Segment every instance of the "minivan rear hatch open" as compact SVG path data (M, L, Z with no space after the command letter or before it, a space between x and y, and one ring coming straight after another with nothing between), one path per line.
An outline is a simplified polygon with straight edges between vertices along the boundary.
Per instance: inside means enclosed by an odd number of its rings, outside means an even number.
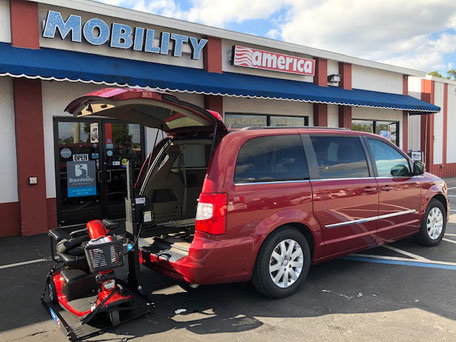
M161 129L169 135L174 137L183 135L199 133L210 133L223 134L228 131L222 120L221 116L216 112L204 109L187 102L181 101L171 94L135 88L106 88L85 95L78 98L73 101L64 110L78 117L97 116L102 116L119 119L134 123L138 123L148 127Z

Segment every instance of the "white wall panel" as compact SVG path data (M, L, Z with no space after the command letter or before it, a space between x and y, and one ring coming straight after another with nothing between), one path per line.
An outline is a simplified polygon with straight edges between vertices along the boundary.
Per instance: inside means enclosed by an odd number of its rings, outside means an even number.
M456 86L452 85L448 85L448 96L447 129L447 163L456 163Z
M10 19L10 17L9 0L0 0L0 42L6 42L10 43L11 41Z
M15 121L12 84L11 77L0 77L0 151L2 166L0 180L0 203L17 202L18 200L17 167L16 150Z
M46 180L46 192L47 198L56 198L55 170L54 147L53 116L59 116L68 118L72 116L64 111L65 107L75 98L98 89L103 88L103 86L90 85L81 83L55 82L43 81L42 84L43 108L43 119L45 146L45 158Z
M435 82L434 104L440 107L441 111L438 113L434 114L434 152L433 150L434 156L434 164L441 164L443 161L443 99L444 85L443 83Z
M332 60L328 60L327 63L327 73L328 75L335 74L339 74L339 62L337 61Z
M309 125L313 126L313 104L300 102L280 100L272 100L252 99L229 97L225 97L223 104L225 113L245 113L268 114L286 115L307 116L309 117Z
M339 119L338 106L336 105L328 105L328 127L332 127L336 128L339 127Z
M352 67L352 88L357 89L363 89L390 93L403 94L403 76L402 74L354 65Z
M421 150L421 116L419 115L409 115L408 120L408 149L415 151Z

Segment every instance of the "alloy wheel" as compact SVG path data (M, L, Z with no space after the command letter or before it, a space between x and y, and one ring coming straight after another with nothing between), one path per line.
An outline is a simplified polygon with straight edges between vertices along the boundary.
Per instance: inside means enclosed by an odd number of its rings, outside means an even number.
M275 285L281 288L286 288L294 284L299 277L302 271L304 258L304 254L302 249L298 242L292 239L287 239L278 243L272 252L269 263L269 272L272 280Z

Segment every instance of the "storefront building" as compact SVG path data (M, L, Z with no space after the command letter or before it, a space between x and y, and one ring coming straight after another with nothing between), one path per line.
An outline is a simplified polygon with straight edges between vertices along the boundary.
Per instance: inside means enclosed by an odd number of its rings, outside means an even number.
M72 1L68 0L0 0L0 148L3 161L3 171L0 180L0 236L37 234L59 225L80 224L90 219L102 217L120 219L124 216L123 205L125 186L125 160L133 159L139 167L156 140L156 132L136 124L102 119L75 119L64 112L66 105L76 97L107 86L145 87L171 92L181 99L219 112L228 127L263 126L315 126L344 127L381 134L405 150L423 151L430 170L445 176L456 176L456 151L448 151L450 128L456 125L455 83L425 78L424 72L384 64L330 52L129 10L85 0Z

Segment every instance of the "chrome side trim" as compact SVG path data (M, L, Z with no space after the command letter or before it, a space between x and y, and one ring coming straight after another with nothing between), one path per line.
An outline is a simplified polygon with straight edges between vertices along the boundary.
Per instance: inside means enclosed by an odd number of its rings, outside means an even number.
M339 181L356 180L362 180L375 179L375 177L358 177L356 178L337 178L319 179L311 179L312 182L330 181L334 181L338 180Z
M397 216L414 213L418 212L417 211L413 209L411 210L403 211L394 213L377 216L370 217L356 220L342 222L328 225L324 226L327 228L334 228L347 225L364 223L377 220L384 219Z
M287 181L279 181L261 182L257 182L239 183L234 183L235 186L249 185L253 185L272 184L276 184L295 183L307 183L311 181L307 180L289 180Z
M417 211L413 209L411 210L404 211L388 214L378 216L378 219L383 219L398 216L407 214L416 213L417 213Z

